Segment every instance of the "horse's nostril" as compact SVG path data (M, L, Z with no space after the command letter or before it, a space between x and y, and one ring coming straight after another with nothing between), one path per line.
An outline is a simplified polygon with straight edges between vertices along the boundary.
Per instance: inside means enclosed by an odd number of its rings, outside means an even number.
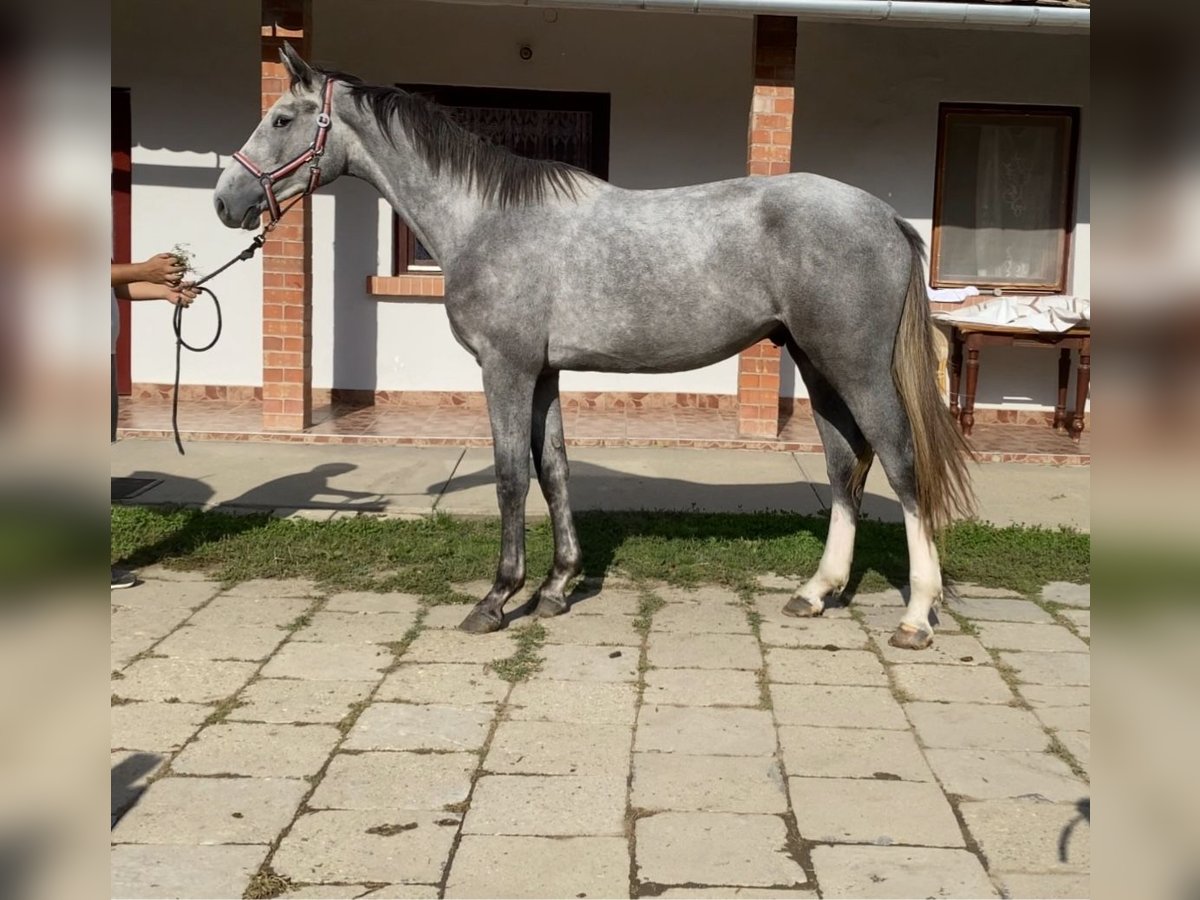
M223 200L219 198L215 199L216 210L220 218L225 219L226 215L226 207Z

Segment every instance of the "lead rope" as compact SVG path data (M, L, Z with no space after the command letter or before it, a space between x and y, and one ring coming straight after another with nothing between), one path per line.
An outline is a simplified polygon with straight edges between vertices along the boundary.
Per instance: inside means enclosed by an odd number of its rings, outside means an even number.
M274 226L274 222L257 235L249 246L219 268L205 276L192 285L200 292L209 296L213 302L217 318L215 333L210 341L202 346L192 345L183 338L182 328L183 306L176 305L173 314L173 328L176 340L174 381L173 386L171 422L175 444L180 455L185 455L178 424L178 407L181 370L181 356L183 348L198 353L206 352L214 347L221 336L223 323L221 307L218 297L215 292L203 285L238 262L250 260L263 245L267 234Z

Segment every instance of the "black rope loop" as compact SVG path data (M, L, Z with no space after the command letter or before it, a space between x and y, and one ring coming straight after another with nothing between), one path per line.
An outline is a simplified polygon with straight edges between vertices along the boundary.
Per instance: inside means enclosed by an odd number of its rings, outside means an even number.
M215 292L203 285L238 262L250 260L265 241L265 233L259 233L249 246L219 268L200 279L192 285L199 293L208 295L213 303L217 319L215 331L212 338L208 343L201 345L190 344L184 339L182 325L185 306L175 305L172 322L176 342L175 365L171 417L174 441L180 455L185 455L178 424L178 409L181 368L182 350L186 349L195 353L202 353L211 350L219 341L223 327L222 311L219 299Z

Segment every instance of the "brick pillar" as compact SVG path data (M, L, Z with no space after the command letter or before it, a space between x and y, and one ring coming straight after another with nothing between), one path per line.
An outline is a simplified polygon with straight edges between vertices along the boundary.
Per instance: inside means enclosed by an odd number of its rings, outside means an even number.
M754 38L754 87L749 121L747 171L752 176L784 174L790 171L795 72L796 22L794 18L778 16L756 16ZM739 354L738 394L738 426L741 436L777 438L780 422L780 349L766 339Z
M296 204L269 237L262 250L263 272L263 430L298 432L312 424L312 283L311 209L308 199ZM308 57L311 31L311 0L262 0L261 57L261 106L263 114L288 87L289 77L279 59L279 49L286 40L303 56Z

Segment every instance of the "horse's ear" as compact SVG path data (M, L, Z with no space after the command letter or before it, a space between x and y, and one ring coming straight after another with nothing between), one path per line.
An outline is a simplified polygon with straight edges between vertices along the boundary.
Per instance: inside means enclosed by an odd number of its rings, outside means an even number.
M315 72L309 65L292 47L289 42L284 42L280 52L281 61L288 71L293 86L298 83L307 89L311 89L315 80Z

